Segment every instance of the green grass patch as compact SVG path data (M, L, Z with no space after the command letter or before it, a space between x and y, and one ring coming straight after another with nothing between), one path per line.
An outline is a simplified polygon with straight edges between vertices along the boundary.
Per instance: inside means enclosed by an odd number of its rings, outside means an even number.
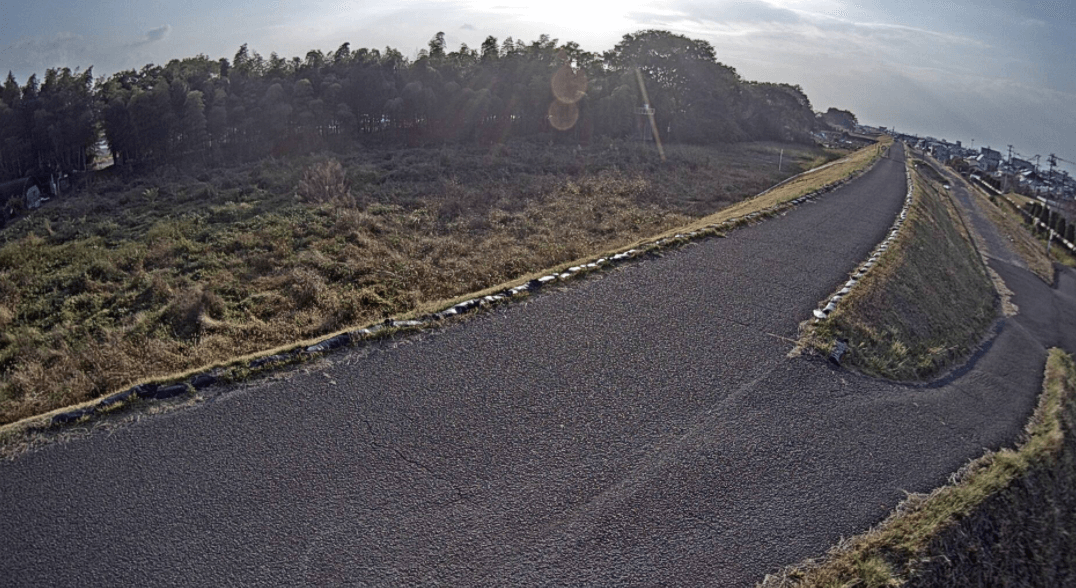
M913 178L915 197L900 236L880 258L878 262L826 320L806 326L803 339L806 344L827 354L836 339L848 340L850 351L843 360L845 364L872 375L902 380L927 379L966 357L980 342L997 315L997 297L989 275L936 171L921 162L914 162Z
M1025 439L1017 448L991 452L969 464L957 474L955 482L926 495L912 495L885 521L871 531L843 542L821 560L804 562L765 579L760 585L764 588L847 588L863 586L989 586L1062 585L1073 580L1072 570L1076 569L1076 538L1072 534L1074 522L1072 488L1076 481L1076 367L1071 356L1052 348L1047 360L1043 389L1035 412L1027 426Z

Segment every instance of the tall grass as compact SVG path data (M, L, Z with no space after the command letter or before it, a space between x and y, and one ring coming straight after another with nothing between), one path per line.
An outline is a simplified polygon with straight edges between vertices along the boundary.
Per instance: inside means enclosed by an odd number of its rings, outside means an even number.
M172 373L413 310L424 303L454 297L661 232L752 195L783 177L776 170L779 149L785 149L785 176L816 161L833 155L801 147L760 144L714 147L672 147L664 164L647 146L615 142L581 149L526 143L510 144L495 150L447 147L315 156L293 160L268 160L240 168L205 170L192 177L170 168L153 177L98 178L90 190L49 204L0 231L0 424L91 398L144 378Z

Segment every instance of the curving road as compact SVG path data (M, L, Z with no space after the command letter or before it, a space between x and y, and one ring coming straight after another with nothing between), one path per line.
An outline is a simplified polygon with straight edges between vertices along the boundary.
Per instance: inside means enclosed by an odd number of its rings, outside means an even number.
M835 541L876 523L909 491L927 491L985 448L1013 442L1033 408L1045 358L1043 342L1073 350L1076 281L1066 272L1057 291L1012 265L1001 268L1021 309L965 375L941 387L903 387L852 375L815 360L786 358L797 327L887 233L905 193L903 153L897 146L893 156L853 183L787 215L605 274L436 331L367 349L345 351L291 373L214 393L200 405L42 448L0 465L0 584L17 586L294 585L403 586L750 585L770 570L822 552ZM1047 306L1058 311L1053 322L1028 318Z

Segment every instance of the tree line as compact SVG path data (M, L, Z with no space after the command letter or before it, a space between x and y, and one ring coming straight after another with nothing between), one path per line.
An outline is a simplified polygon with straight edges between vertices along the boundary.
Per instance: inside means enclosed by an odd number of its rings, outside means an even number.
M417 145L441 142L492 144L513 137L548 136L550 140L585 143L597 137L640 137L649 126L664 140L701 143L753 140L810 141L810 133L824 124L800 86L746 81L731 67L718 62L711 44L664 31L648 30L626 35L614 48L599 55L543 35L530 43L489 37L477 49L463 45L451 52L438 32L413 61L394 49L351 49L349 42L327 53L312 49L303 58L263 57L243 44L231 60L200 55L93 80L90 68L83 73L49 69L41 82L33 75L21 88L10 72L0 94L0 173L6 178L21 177L36 169L77 169L84 166L102 135L117 163L188 161L221 164L350 144Z
M20 178L40 168L80 169L85 167L98 134L97 96L91 68L81 73L73 73L65 67L61 70L48 69L42 82L33 74L21 88L10 71L0 91L0 179Z

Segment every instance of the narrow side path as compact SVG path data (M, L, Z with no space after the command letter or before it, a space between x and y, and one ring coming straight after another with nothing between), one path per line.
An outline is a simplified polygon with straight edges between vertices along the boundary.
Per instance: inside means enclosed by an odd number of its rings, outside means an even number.
M1076 298L1076 271L1055 263L1055 281L1053 285L1044 287L1040 279L1028 271L1028 265L983 211L980 204L960 182L952 181L952 192L965 217L980 237L988 265L1000 275L1008 287L1015 291L1014 303L1023 310L1012 320L1028 330L1047 347L1061 347L1071 354L1076 354L1076 313L1072 312ZM955 172L943 167L943 173L952 178Z

